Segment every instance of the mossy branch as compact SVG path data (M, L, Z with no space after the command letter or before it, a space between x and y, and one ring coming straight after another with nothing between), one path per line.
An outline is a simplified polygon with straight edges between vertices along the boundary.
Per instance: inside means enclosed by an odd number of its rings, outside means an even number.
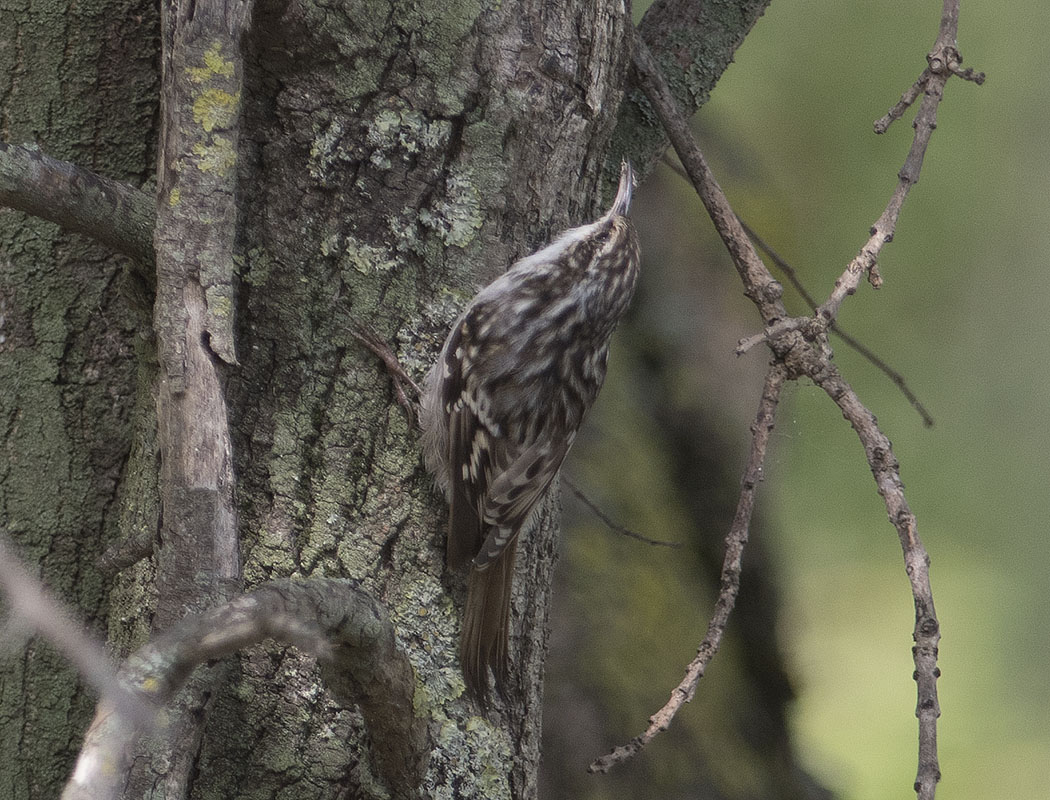
M114 250L149 266L153 261L153 232L155 224L155 202L152 195L128 184L105 177L70 163L53 158L34 148L0 142L0 204L55 223L67 230L84 234Z
M414 710L415 676L407 658L398 645L384 609L354 581L330 579L274 581L207 612L187 618L132 655L120 671L121 682L152 707L160 708L168 704L196 667L270 638L295 646L317 657L328 689L339 705L360 707L371 736L375 765L396 798L415 798L429 758L427 723ZM104 696L89 729L75 769L62 795L63 800L104 800L121 796L143 728L126 715L114 713L110 700ZM164 725L164 716L158 714L156 725Z

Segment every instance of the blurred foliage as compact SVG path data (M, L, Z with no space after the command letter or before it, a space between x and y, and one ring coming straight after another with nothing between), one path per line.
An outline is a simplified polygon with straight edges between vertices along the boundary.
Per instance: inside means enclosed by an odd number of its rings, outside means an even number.
M736 769L762 750L752 712L788 701L788 677L798 698L790 705L791 729L802 767L845 800L911 796L917 749L911 655L912 603L897 541L854 435L829 400L811 385L792 385L782 406L744 575L745 587L760 585L786 665L758 665L746 651L763 637L738 614L694 701L636 763L613 775L559 777L639 732L675 685L704 632L713 597L710 566L731 512L766 358L759 348L740 360L731 353L737 339L754 332L758 321L690 189L664 168L644 185L636 205L645 256L643 285L630 320L615 343L610 381L571 460L570 471L604 509L648 536L683 540L683 550L653 548L612 534L567 496L567 526L555 621L548 713L555 731L544 754L566 797L793 797L812 788L798 772L771 794L768 771ZM958 44L967 64L990 75L984 87L950 81L923 171L880 263L886 286L877 293L866 286L844 304L841 324L901 371L937 420L930 430L878 370L838 343L835 359L892 440L933 566L933 585L942 627L939 744L943 779L938 796L954 799L1045 796L1050 750L1048 553L1047 428L1043 423L1050 377L1044 274L1050 225L1046 30L1050 29L1050 8L1034 2L979 4L963 0ZM870 127L916 78L938 29L940 2L774 0L695 122L701 143L738 213L795 266L814 295L823 299L886 203L911 140L910 114L879 138ZM779 741L763 766L797 755ZM708 461L688 470L685 457Z

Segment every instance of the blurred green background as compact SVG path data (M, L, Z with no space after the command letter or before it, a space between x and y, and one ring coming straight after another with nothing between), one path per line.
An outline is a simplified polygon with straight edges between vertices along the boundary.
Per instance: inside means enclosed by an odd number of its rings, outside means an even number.
M1050 627L1047 465L1050 328L1045 307L1050 205L1049 7L1040 3L963 3L958 35L965 64L987 73L985 86L950 80L921 177L904 207L895 239L879 259L885 286L877 292L866 285L843 305L840 324L902 373L936 421L928 430L893 384L835 339L836 361L894 443L908 497L932 561L933 591L942 628L939 751L943 776L939 799L1050 797ZM914 613L900 548L855 436L828 398L811 384L791 384L781 409L759 506L763 519L743 580L764 551L777 572L780 646L797 698L787 707L800 763L818 782L846 800L911 797L918 752L911 636ZM694 123L702 146L737 212L793 265L814 295L823 300L883 209L910 145L912 112L880 137L871 128L918 75L937 33L941 3L773 0ZM570 466L570 473L628 525L657 538L675 538L687 513L666 498L661 478L673 456L653 444L646 412L668 397L702 415L722 436L720 455L738 477L767 357L760 347L738 360L731 351L737 339L755 332L758 321L690 188L662 166L642 189L636 209L645 255L645 282L632 320L614 350L611 379ZM569 661L558 648L585 647L584 627L557 620L590 614L600 620L595 670L606 662L606 691L617 711L591 725L582 712L573 719L579 766L636 733L666 698L703 634L713 594L680 589L692 569L681 553L616 541L567 498L566 572L555 629L555 664ZM731 642L702 682L697 699L649 756L668 772L731 769L726 743L704 735L705 718L728 714L738 699ZM673 361L672 378L660 386L644 384L636 368L658 350ZM576 796L605 797L610 784L587 784ZM553 680L554 701L564 703L573 690ZM732 507L735 486L708 501ZM628 601L647 609L648 618L622 609ZM753 786L740 796L766 796Z
M1047 270L1050 223L1048 49L1050 10L1042 3L976 3L963 0L958 43L967 65L988 73L984 87L951 80L919 183L904 208L896 237L881 259L885 288L863 290L845 304L840 322L902 372L937 420L928 431L887 380L845 347L836 346L836 359L893 440L910 500L933 564L932 579L942 628L939 739L943 778L939 797L1050 797L1050 629L1047 452L1050 375ZM722 168L731 200L798 268L817 297L824 297L884 206L911 139L910 115L878 138L869 127L915 77L935 36L941 3L774 0L699 116L753 169L743 181ZM772 540L785 574L787 648L801 690L794 717L808 766L846 797L875 800L899 785L903 797L914 774L916 749L909 634L913 610L898 548L854 436L821 392L801 385L783 416L768 482L778 533Z

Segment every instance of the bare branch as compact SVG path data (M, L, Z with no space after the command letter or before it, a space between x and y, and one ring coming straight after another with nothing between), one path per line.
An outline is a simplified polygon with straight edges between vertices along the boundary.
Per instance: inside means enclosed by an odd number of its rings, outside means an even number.
M0 533L0 589L15 621L25 624L48 641L74 665L79 673L98 693L102 701L120 716L123 724L135 726L145 725L152 719L155 710L152 702L128 690L117 677L117 673L103 647L86 633L82 625L75 621L73 613L51 595L39 581L30 575L14 553L5 533Z
M915 787L919 800L933 800L940 775L936 743L937 723L940 713L936 683L939 673L937 661L940 634L929 575L930 559L918 535L917 522L905 498L898 464L889 440L879 428L875 417L863 404L833 364L813 358L804 367L804 372L833 399L856 432L864 448L879 494L883 497L890 521L896 529L901 544L916 611L913 653L918 694L916 712L919 723L919 761Z
M22 211L57 224L68 230L87 235L116 251L148 264L153 262L152 238L154 222L154 200L152 196L131 186L48 156L38 150L0 142L0 204Z
M917 183L928 144L937 123L937 112L947 80L954 74L959 74L962 58L956 46L959 1L944 0L941 28L933 49L927 56L928 65L916 82L887 114L875 123L875 132L883 132L922 92L922 99L913 126L915 132L910 150L898 175L898 183L886 208L872 227L870 237L836 282L831 295L817 310L817 319L827 325L836 319L843 300L855 292L865 274L874 289L881 286L882 278L878 271L877 260L883 247L893 239L901 208L912 186ZM984 75L970 72L970 79L979 84L984 82Z
M121 670L120 679L150 705L167 704L197 666L270 638L301 648L318 658L327 685L335 700L345 707L358 705L368 725L377 767L397 797L415 797L429 757L426 722L413 711L415 677L405 654L397 646L393 629L382 608L353 581L312 579L299 581L276 581L202 614L189 617L132 655ZM107 698L99 704L74 771L62 795L63 800L105 800L121 798L141 728L114 714Z
M188 611L198 611L229 599L240 586L240 554L234 488L232 443L225 392L227 365L236 364L233 329L236 312L233 283L237 212L236 193L244 75L242 40L248 29L253 0L161 0L161 131L154 244L156 255L156 295L153 318L159 369L156 391L158 448L160 456L161 529L155 552L158 600L153 624L164 631ZM172 797L189 792L213 687L221 680L221 667L197 672L171 709L172 723L164 730L154 758L137 763L129 781L129 794L144 794L160 783Z
M772 276L760 258L712 173L689 128L688 122L679 110L660 68L642 39L635 33L633 63L639 84L651 103L693 185L727 248L745 287L745 294L755 303L764 322L768 326L788 316L781 300L783 288Z
M787 370L780 364L774 363L767 374L756 419L752 427L751 447L743 475L740 495L734 518L725 540L725 554L721 574L720 589L713 614L696 656L688 666L681 682L673 690L667 703L649 719L649 725L643 733L592 763L589 772L606 772L615 765L632 757L662 731L667 729L680 708L692 699L710 661L718 650L739 591L744 547L747 542L757 486L762 479L766 455L782 387L787 377Z

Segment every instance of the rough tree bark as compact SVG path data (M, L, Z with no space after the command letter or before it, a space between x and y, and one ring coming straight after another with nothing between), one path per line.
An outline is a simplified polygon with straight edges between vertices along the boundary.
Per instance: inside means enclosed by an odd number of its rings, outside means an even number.
M408 370L420 377L471 290L558 231L593 215L622 150L645 164L662 148L660 140L632 141L645 120L643 103L613 140L630 60L623 41L630 10L615 2L502 4L257 2L238 52L232 20L243 6L177 2L164 6L165 26L150 5L100 0L68 10L40 1L4 14L0 32L0 133L4 142L37 142L47 153L154 191L152 174L160 158L156 282L106 250L12 211L0 214L0 442L0 516L47 582L81 609L121 656L193 608L230 594L230 578L250 587L273 577L351 577L385 608L416 671L416 710L430 721L432 756L423 796L534 797L550 580L556 554L557 498L539 531L518 549L516 667L504 707L486 719L464 700L455 652L462 579L443 570L443 504L421 468L415 432L393 398L388 375L351 333L361 324L392 344ZM311 658L291 649L255 646L184 699L180 738L138 762L132 795L161 791L168 797L382 797L386 792L369 758L370 737L357 710L333 705ZM23 659L3 663L0 795L15 798L54 796L68 773L91 702L47 647L30 642ZM689 108L701 101L766 3L657 3L646 27L678 73ZM208 446L223 452L222 432L198 424L226 416L233 460L203 477L177 460ZM224 21L170 62L183 22L216 9ZM225 407L184 405L186 370L206 370L207 395ZM169 235L195 229L231 257L237 281L222 283L225 264L208 243ZM240 535L234 551L223 550L217 530L225 526ZM193 313L172 319L163 298L177 297Z
M40 577L81 610L96 635L110 634L115 642L143 635L150 620L134 607L147 605L148 584L137 584L138 599L119 592L95 565L106 545L140 524L155 529L156 463L148 459L154 416L144 417L149 387L138 380L137 363L149 357L149 343L136 332L149 330L148 302L138 283L123 276L125 261L84 237L65 235L53 225L6 209L0 211L0 518ZM69 5L39 2L0 7L0 141L37 144L51 155L141 186L152 175L156 148L156 13L149 2L122 2ZM94 701L51 647L37 640L22 641L16 629L6 627L0 679L0 797L56 797L68 775ZM131 453L141 466L133 476L129 467Z

